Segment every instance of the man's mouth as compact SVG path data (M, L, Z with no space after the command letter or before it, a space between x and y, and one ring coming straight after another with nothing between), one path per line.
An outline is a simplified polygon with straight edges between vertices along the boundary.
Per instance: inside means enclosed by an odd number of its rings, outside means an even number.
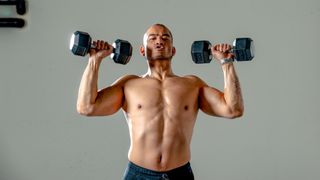
M162 45L156 45L155 48L157 50L163 50L164 48L164 46Z

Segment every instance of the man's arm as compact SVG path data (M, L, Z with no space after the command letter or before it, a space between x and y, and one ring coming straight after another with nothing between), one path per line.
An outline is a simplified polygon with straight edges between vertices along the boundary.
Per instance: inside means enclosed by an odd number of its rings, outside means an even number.
M242 116L244 109L243 100L239 80L232 62L221 65L224 76L224 92L222 92L205 84L200 90L199 98L200 97L199 101L200 109L206 113L210 115L223 117L230 118L234 118ZM232 58L232 54L226 52L231 48L230 45L218 45L212 48L212 52L216 59L220 60L224 58Z
M103 59L108 56L112 53L112 48L114 48L107 43L102 41L94 42L95 46L96 44L96 49L91 49L88 64L83 74L80 84L77 103L77 110L80 114L88 116L95 116L110 115L116 112L121 108L123 100L123 90L122 86L124 80L120 80L116 82L112 85L99 91L98 91L97 87L98 77L98 73L100 65Z

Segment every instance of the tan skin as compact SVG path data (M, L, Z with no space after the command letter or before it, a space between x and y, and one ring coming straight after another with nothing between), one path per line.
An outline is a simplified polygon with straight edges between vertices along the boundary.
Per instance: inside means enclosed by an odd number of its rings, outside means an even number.
M106 42L100 40L93 43L98 47L95 49L91 49L89 61L82 78L80 85L77 105L77 109L80 114L88 116L103 116L115 114L121 107L125 114L129 129L131 143L128 155L129 160L134 163L145 168L157 171L167 171L183 165L190 161L190 144L194 126L198 111L200 109L207 114L214 116L229 118L235 118L243 115L243 104L240 86L233 64L229 63L222 65L225 82L224 93L218 90L209 86L198 77L191 75L181 77L174 74L171 68L171 60L176 51L173 45L172 38L167 28L159 25L153 25L147 31L144 37L144 43L140 50L141 55L147 58L148 65L148 69L147 73L141 76L131 75L126 75L120 78L110 86L100 90L97 89L98 72L101 61L112 53L112 47ZM232 46L225 44L219 44L212 47L211 51L216 59L231 58L233 55L227 52Z

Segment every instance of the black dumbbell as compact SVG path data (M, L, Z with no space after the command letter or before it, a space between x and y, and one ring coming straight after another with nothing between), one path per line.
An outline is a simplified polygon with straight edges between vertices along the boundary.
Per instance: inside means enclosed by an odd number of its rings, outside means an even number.
M84 56L88 53L91 48L95 48L96 47L92 44L92 40L89 34L85 32L77 31L72 35L70 42L70 49L74 55L83 56ZM113 59L115 63L123 64L127 64L129 61L132 55L132 48L131 44L127 41L119 39L118 39L112 44L113 48L113 53L109 56Z
M16 6L16 10L19 15L22 15L26 13L26 5L25 0L0 0L0 5L14 5Z
M230 52L234 53L235 59L235 60L240 61L249 61L253 59L254 57L254 43L252 39L248 38L235 38L237 39L233 42L233 46ZM203 40L201 41L194 41L191 48L191 53L193 61L198 64L206 63L210 63L212 59L211 49L211 44L209 41Z

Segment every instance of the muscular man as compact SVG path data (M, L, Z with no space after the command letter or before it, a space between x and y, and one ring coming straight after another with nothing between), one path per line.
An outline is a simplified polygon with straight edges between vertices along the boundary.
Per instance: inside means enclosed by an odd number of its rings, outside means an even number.
M131 143L128 155L129 163L123 179L175 179L182 180L194 179L190 164L190 144L194 126L198 111L200 109L207 114L214 116L229 118L236 118L243 114L243 103L239 81L232 62L225 63L221 64L224 76L224 91L222 92L214 88L209 86L199 78L193 75L189 75L180 77L174 74L171 68L171 61L176 52L173 42L173 37L169 29L165 26L161 24L156 24L148 28L143 39L143 45L140 49L140 54L146 58L148 63L148 70L145 74L140 76L132 75L126 75L120 78L110 86L101 90L97 90L98 70L103 59L111 54L113 47L106 42L98 40L94 42L96 49L91 49L88 64L84 72L80 85L77 105L77 109L80 114L88 116L104 116L116 113L121 107L124 112L129 129ZM219 44L211 48L213 56L218 60L222 60L226 58L233 58L233 54L229 53L231 45L225 44Z

